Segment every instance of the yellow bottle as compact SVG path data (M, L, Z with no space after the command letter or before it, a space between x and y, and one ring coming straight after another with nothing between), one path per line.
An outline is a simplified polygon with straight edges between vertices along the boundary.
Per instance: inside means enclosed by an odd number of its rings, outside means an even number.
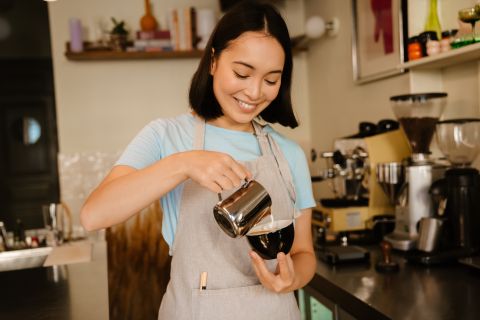
M437 6L437 0L430 0L430 7L426 22L425 23L424 31L436 31L438 40L442 39L441 38L441 27L438 15Z

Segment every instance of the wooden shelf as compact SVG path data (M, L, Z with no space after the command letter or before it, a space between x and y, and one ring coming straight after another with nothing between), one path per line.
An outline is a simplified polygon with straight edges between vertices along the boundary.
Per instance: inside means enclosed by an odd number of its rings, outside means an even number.
M68 60L79 61L109 60L138 60L161 59L179 59L200 58L204 52L201 50L194 50L192 51L172 51L150 52L130 52L108 51L88 51L80 52L76 53L68 51L64 53Z
M396 68L400 69L410 69L411 71L422 70L441 69L450 66L471 61L480 60L480 42L475 44L467 45L467 46L442 53L436 55L415 60L401 64Z

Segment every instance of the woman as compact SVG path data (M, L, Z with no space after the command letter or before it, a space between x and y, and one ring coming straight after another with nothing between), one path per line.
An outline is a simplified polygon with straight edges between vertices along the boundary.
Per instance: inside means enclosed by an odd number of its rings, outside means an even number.
M164 213L162 232L172 255L171 278L160 308L159 319L300 319L300 314L292 292L308 283L313 276L316 265L311 236L311 209L314 205L308 169L304 154L298 145L282 136L267 125L260 125L257 121L260 116L264 122L277 123L294 128L298 125L292 110L290 90L291 85L292 59L289 34L285 22L275 9L268 5L242 2L224 15L213 32L206 48L205 53L192 80L189 96L192 112L175 118L155 120L145 127L130 144L113 169L85 203L81 215L83 225L89 230L108 227L125 220L160 197ZM265 261L250 249L245 238L230 239L215 222L212 211L220 192L227 196L240 186L244 180L252 178L260 182L268 191L272 199L272 215L276 218L289 217L295 212L295 238L290 254L279 253L276 260ZM201 272L208 272L207 290L198 290Z

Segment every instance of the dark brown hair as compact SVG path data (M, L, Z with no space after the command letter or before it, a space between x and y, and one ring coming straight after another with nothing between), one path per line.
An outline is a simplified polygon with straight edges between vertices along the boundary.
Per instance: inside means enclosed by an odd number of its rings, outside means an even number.
M295 128L298 124L293 111L291 99L291 82L293 65L290 38L287 26L282 17L275 8L268 4L263 4L250 1L242 1L230 9L218 22L210 37L198 67L192 78L189 94L189 102L192 109L200 116L206 120L215 119L223 115L222 110L213 92L213 78L210 73L213 58L218 59L224 49L234 40L244 33L251 31L266 31L279 42L284 51L285 61L282 73L281 84L277 97L271 102L269 106L260 113L261 118L265 121Z

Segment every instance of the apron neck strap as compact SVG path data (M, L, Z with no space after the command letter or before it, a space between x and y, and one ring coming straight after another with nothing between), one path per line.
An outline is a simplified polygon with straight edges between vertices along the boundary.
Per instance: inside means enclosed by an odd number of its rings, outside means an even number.
M205 120L204 120L200 118L196 115L194 115L195 121L195 128L193 145L193 149L196 150L203 150L204 148L205 127Z
M204 148L205 132L205 128L206 124L205 120L198 117L198 116L194 115L195 121L195 130L193 146L193 150L203 150ZM262 125L255 120L252 121L254 130L254 134L259 142L262 155L268 154L270 150L269 144L266 133L264 130Z

